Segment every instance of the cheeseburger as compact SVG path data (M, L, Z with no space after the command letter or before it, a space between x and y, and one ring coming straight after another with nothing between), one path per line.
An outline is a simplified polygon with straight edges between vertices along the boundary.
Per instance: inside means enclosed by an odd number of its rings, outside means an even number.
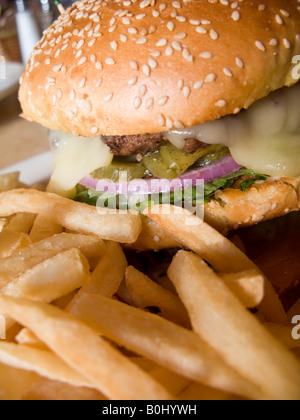
M189 179L188 196L195 205L205 203L205 215L208 222L222 231L258 223L299 209L300 163L300 61L300 0L178 0L127 0L119 1L84 0L74 4L47 30L35 49L21 79L20 98L24 118L38 122L49 128L54 158L53 174L48 189L94 205L105 192L117 196L119 205L126 186L134 196L136 180L144 180L138 191L144 195L144 200L139 203L141 210L153 202L165 202L167 196L173 205L180 202L178 191ZM198 196L195 187L198 180L204 180L204 197ZM170 180L154 190L150 185L153 180ZM105 190L103 180L112 187Z

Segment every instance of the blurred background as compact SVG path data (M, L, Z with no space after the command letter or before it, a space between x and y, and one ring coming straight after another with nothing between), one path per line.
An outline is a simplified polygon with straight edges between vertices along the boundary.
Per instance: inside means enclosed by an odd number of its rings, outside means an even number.
M0 123L0 169L45 151L49 149L46 129L34 123L29 123L20 117L21 110L19 104L17 95L20 76L27 61L28 57L34 46L41 37L44 30L48 28L58 16L59 12L53 1L43 0L0 0ZM74 2L61 0L62 5L67 8Z

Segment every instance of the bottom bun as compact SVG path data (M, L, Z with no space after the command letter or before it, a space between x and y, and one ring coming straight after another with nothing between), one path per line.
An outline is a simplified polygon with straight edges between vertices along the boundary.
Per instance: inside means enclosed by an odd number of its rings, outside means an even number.
M205 205L205 221L223 234L227 234L229 231L244 227L248 227L261 222L285 215L290 212L300 210L300 178L282 178L280 179L270 179L266 181L256 183L245 192L237 189L229 189L217 191L213 200Z

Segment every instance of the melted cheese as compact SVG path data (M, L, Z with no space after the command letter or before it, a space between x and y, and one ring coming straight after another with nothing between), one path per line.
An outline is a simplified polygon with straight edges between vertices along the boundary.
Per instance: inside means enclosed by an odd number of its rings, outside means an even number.
M77 183L83 178L99 168L107 166L111 164L113 157L108 146L99 138L91 138L77 137L71 134L65 134L59 131L50 131L50 141L52 146L53 156L53 173L47 189L50 192L54 192L69 197L74 196L74 189Z
M248 109L235 116L228 116L215 121L185 129L166 132L166 137L175 145L183 144L185 138L196 138L204 143L213 144L220 144L228 146L234 159L241 165L267 175L282 177L300 177L300 83L292 87L282 89L257 102Z

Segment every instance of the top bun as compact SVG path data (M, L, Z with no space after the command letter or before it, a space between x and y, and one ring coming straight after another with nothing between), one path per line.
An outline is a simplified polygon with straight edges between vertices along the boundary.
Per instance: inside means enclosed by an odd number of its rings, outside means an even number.
M161 0L128 0L118 1L84 0L73 5L47 30L35 49L23 74L20 91L20 99L25 118L36 121L49 128L61 130L83 136L114 135L128 135L161 132L171 129L194 125L238 112L272 91L297 82L294 69L298 62L294 57L300 53L300 0L181 0L177 1Z

